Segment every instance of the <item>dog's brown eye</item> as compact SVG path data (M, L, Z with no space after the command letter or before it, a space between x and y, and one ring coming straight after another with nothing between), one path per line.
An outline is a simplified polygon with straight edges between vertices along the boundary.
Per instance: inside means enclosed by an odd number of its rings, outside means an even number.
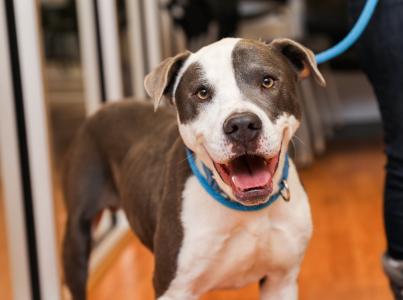
M265 76L263 79L262 83L262 87L266 89L269 89L273 87L274 83L274 79L269 76Z
M196 94L199 99L204 100L208 99L210 95L209 96L209 91L205 88L200 88L197 92L197 94Z

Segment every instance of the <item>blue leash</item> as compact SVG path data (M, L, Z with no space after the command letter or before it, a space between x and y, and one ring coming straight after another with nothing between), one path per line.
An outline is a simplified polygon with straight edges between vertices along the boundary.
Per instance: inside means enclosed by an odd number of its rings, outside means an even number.
M223 205L229 208L240 211L257 211L269 206L281 197L283 197L282 191L283 193L284 188L288 188L286 181L287 181L289 172L289 159L288 154L286 154L283 168L282 172L282 176L279 185L279 191L275 194L271 195L269 199L265 203L251 206L245 206L239 203L232 200L225 196L212 176L212 171L203 165L204 170L206 173L206 177L202 174L196 164L192 151L186 148L187 160L191 169L193 173L200 183L210 196Z
M376 7L378 3L378 0L367 0L365 5L360 16L347 36L337 44L329 49L315 55L316 57L317 64L320 64L332 59L342 54L352 46L360 37L362 35L374 13Z

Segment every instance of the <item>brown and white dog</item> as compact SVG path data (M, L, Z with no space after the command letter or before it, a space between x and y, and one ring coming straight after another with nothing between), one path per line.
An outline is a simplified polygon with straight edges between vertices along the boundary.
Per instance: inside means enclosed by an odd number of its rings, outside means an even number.
M298 81L311 75L323 86L324 80L318 69L312 52L296 42L286 39L277 39L269 44L245 39L227 38L203 48L195 53L186 52L165 60L145 78L145 88L154 101L154 106L133 101L125 101L107 105L85 122L74 141L65 169L63 181L68 217L63 249L65 280L75 300L85 299L91 241L91 222L105 208L123 208L133 230L140 239L155 255L154 286L157 300L192 300L211 290L225 288L238 288L250 283L260 281L261 300L297 300L297 277L301 261L312 232L310 207L294 166L290 161L288 181L291 199L288 203L280 200L262 210L243 212L227 208L209 196L192 173L186 161L185 145L194 152L197 164L205 164L211 171L220 188L231 200L247 206L265 203L272 194L277 193L288 145L300 122L301 112L297 96ZM162 100L172 103L177 111L161 108L154 114Z

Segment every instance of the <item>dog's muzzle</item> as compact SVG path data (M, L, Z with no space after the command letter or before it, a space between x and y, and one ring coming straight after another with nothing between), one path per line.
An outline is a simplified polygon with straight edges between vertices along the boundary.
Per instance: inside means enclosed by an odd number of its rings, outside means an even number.
M223 125L223 130L229 142L231 143L233 155L229 160L224 163L220 163L214 162L214 166L217 172L223 181L232 188L233 193L237 200L246 203L264 200L269 196L273 189L273 184L272 180L277 169L279 158L279 153L271 157L265 157L259 154L258 147L258 141L262 131L263 125L261 119L255 114L251 112L244 112L240 113L235 113L229 116L225 121Z

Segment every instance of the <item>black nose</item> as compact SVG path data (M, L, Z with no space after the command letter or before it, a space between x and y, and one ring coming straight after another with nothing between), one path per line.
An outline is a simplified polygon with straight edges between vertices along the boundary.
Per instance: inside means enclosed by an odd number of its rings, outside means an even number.
M252 113L238 113L232 115L225 121L223 126L224 132L228 137L231 141L239 143L246 143L250 142L256 138L260 134L262 127L262 123L259 117Z

